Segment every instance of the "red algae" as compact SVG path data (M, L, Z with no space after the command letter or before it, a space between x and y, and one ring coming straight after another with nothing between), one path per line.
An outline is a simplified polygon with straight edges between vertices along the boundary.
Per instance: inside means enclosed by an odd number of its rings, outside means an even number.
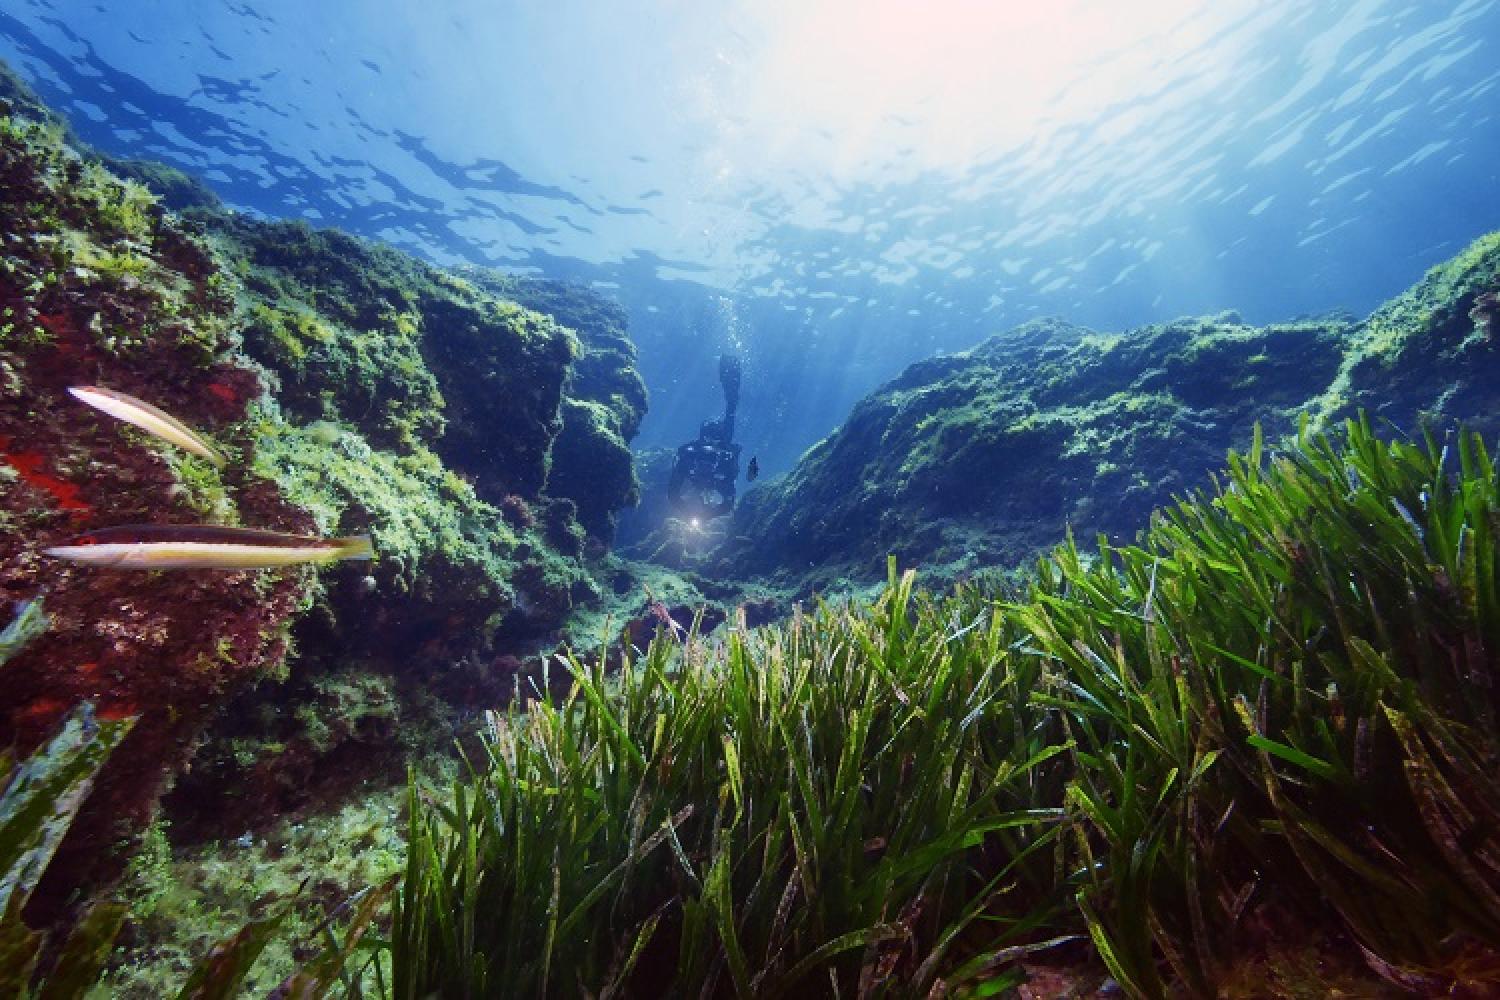
M90 505L82 499L80 488L45 471L46 459L41 453L27 451L13 452L9 450L11 442L9 438L0 436L0 456L19 476L21 480L36 489L43 491L53 498L59 508L73 512L75 516L87 514L91 509Z
M24 241L8 248L10 268L0 278L0 299L47 335L8 340L0 353L24 392L0 395L0 474L11 489L0 489L0 513L24 530L0 531L0 603L44 596L50 627L4 665L5 696L0 699L0 745L23 755L44 744L57 723L80 702L91 701L100 720L138 716L141 721L111 756L27 905L35 927L66 921L77 900L105 892L119 875L131 841L156 815L163 792L186 770L206 726L227 700L284 661L288 623L307 602L311 576L292 573L245 586L202 574L155 574L126 580L45 559L37 551L37 540L75 533L92 524L191 522L197 517L171 463L154 448L137 446L68 397L68 386L95 382L155 400L193 425L223 428L244 418L251 402L266 389L257 373L231 350L228 297L219 307L202 291L217 266L168 220L153 216L151 237L136 252L162 265L148 280L124 285L86 269L69 269L54 283L43 279L55 271L46 243ZM38 235L58 235L53 219L68 219L98 237L96 210L49 161L9 141L4 144L23 183L0 183L0 212L39 224ZM288 504L275 482L252 477L223 485L243 521L307 534L315 528L309 514ZM44 201L47 211L28 207L27 197ZM243 430L228 426L230 440L243 440Z
M73 332L74 328L70 318L66 313L59 312L57 313L42 313L37 315L37 322L50 333L56 336L65 336Z
M59 698L47 697L40 697L33 700L23 709L16 713L28 725L48 727L63 716L72 704Z
M127 701L124 701L105 705L99 708L96 714L98 718L108 721L117 721L140 715L141 710L137 706Z

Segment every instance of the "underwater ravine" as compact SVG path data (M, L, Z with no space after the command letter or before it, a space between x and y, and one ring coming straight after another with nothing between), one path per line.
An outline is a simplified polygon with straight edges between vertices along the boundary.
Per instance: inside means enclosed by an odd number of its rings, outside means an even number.
M914 365L867 396L786 474L753 484L723 519L666 515L672 453L631 454L649 402L624 309L585 286L436 263L341 231L236 212L181 171L88 148L9 71L0 76L0 433L1 745L11 748L0 809L0 989L51 995L759 995L992 995L1030 985L1031 995L1302 995L1317 989L1482 995L1500 987L1500 703L1499 479L1484 448L1500 431L1500 232L1481 238L1372 313L1253 325L1230 313L1111 332L1040 320ZM125 394L86 404L69 392L87 385Z

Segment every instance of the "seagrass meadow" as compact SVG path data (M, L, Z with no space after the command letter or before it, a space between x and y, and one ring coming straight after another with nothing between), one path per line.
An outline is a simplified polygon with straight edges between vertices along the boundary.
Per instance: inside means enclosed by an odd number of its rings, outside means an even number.
M1058 547L1019 588L968 584L945 596L921 592L893 564L887 588L872 604L822 604L777 627L658 642L611 677L592 659L572 660L573 686L564 700L492 716L484 753L444 796L412 791L410 853L393 905L388 987L397 995L991 996L1061 965L1079 993L1111 980L1129 996L1484 994L1500 986L1500 843L1494 651L1500 636L1495 550L1500 481L1482 440L1460 433L1419 441L1383 440L1361 421L1272 450L1257 439L1209 488L1157 513L1134 546Z

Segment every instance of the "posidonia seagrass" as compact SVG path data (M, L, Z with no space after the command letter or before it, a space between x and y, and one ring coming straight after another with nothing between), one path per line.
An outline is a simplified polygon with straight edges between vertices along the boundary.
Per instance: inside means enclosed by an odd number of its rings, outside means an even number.
M1494 466L1478 438L1383 442L1363 419L1331 437L1307 432L1275 455L1258 438L1211 488L1157 514L1134 546L1108 543L1086 558L1070 540L1041 562L1024 590L973 583L939 599L892 570L885 594L869 605L822 605L775 628L659 642L609 679L597 660L569 660L575 683L565 699L495 716L485 758L440 802L413 793L410 855L390 945L395 995L714 995L928 995L933 989L987 996L1015 980L1015 959L1073 935L1087 935L1112 975L1134 996L1212 992L1264 938L1271 918L1365 955L1372 973L1419 990L1496 981L1500 925L1500 800L1494 679L1500 634L1494 535L1500 496Z

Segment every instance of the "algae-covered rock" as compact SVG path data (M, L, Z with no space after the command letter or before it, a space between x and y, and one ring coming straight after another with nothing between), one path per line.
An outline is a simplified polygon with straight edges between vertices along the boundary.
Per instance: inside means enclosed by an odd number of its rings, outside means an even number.
M826 584L843 572L857 578L878 574L888 552L914 565L945 565L951 574L1016 564L1059 537L1070 522L1079 532L1134 530L1156 505L1199 481L1259 420L1272 436L1293 428L1298 412L1336 373L1349 325L1337 319L1253 327L1230 314L1144 328L1124 334L1100 334L1057 321L1038 321L988 340L965 354L922 361L860 402L842 428L809 450L789 475L746 494L718 562L745 571L800 577L816 572Z
M452 736L440 727L444 708L438 699L425 695L417 677L400 677L387 667L354 661L311 669L305 664L294 664L291 677L279 686L274 700L250 693L232 702L206 745L164 802L178 841L188 842L262 828L273 816L309 815L338 804L350 789L367 780L401 773L416 751L442 753L438 741Z
M348 420L378 448L429 448L491 503L506 496L568 498L585 530L607 542L612 534L614 512L635 502L637 489L628 445L645 413L646 397L621 307L580 286L508 276L475 267L453 275L375 243L298 223L268 223L220 212L193 215L212 235L245 284L245 350L280 376L279 402L301 420Z
M5 665L6 697L0 701L0 744L29 751L72 705L91 699L102 717L142 716L108 765L34 904L54 908L73 887L108 874L115 864L113 848L148 819L164 786L187 759L202 728L226 697L281 661L291 619L311 599L311 573L301 571L256 576L209 573L123 574L49 560L39 550L88 528L138 522L193 523L211 506L224 520L292 531L312 528L310 519L242 466L250 444L240 429L250 401L262 391L256 373L232 356L234 294L206 247L162 211L142 185L117 178L67 145L62 129L13 114L0 119L0 333L0 491L0 594L7 604L44 595L49 628ZM97 383L150 399L213 438L237 461L222 471L82 406L66 393L69 385Z
M636 350L627 333L627 317L622 307L579 285L507 276L489 270L466 269L463 273L478 286L551 316L578 336L582 349L566 380L561 432L554 443L546 489L548 495L570 499L577 507L579 520L590 534L608 543L614 534L617 511L634 506L640 495L629 444L636 434L647 408L646 387L636 367Z
M621 435L616 415L607 405L584 399L566 398L562 407L562 430L554 445L548 488L549 494L574 500L579 520L589 533L606 541L612 539L615 527L615 511L638 500L639 490L628 440Z
M31 89L9 65L0 61L0 103L0 114L66 130L61 118L43 103Z
M579 284L512 276L488 269L465 268L460 273L482 289L554 318L561 325L575 332L582 344L583 353L570 371L566 389L569 396L602 404L614 414L616 432L626 440L634 438L647 409L648 397L645 384L635 367L636 349L628 334L628 319L622 306Z
M644 402L621 312L586 290L474 271L453 275L374 243L300 224L267 222L218 211L191 214L237 282L236 302L245 353L268 369L271 393L252 413L253 468L327 533L371 532L379 556L366 575L333 579L315 593L315 606L291 630L297 653L286 682L270 679L232 704L173 799L177 816L210 815L220 788L241 788L240 811L264 815L321 801L297 774L339 773L335 787L351 787L355 769L399 768L400 754L378 751L355 726L247 726L274 706L305 704L323 678L341 675L353 665L392 682L404 734L441 728L443 713L465 714L507 699L518 659L533 653L600 593L585 558L587 535L608 538L613 511L633 499L634 479L624 434L634 434ZM514 301L512 291L561 314L557 319Z
M1132 533L1153 508L1199 484L1227 448L1244 447L1258 421L1271 441L1293 429L1301 416L1323 425L1364 408L1409 432L1428 419L1463 421L1482 432L1500 431L1500 351L1494 322L1500 290L1500 234L1484 237L1362 322L1339 316L1254 327L1229 314L1103 335L1055 321L1036 322L990 339L965 354L920 362L860 402L842 427L811 449L785 478L749 491L715 563L722 569L774 575L803 588L878 575L887 552L950 576L1021 563L1071 527L1078 533Z
M491 653L497 638L542 635L559 627L576 600L593 594L582 556L580 517L569 496L547 489L550 458L570 412L593 405L562 396L581 348L576 335L552 318L376 243L299 224L263 222L223 213L193 215L212 236L219 253L244 282L237 305L244 320L245 351L276 374L275 403L265 408L257 432L256 467L329 532L371 531L381 557L372 570L374 592L328 595L328 614L353 622L331 652L345 656L350 646L378 648L386 658L436 652L436 636L449 659Z
M515 665L600 594L584 558L588 531L607 538L613 511L634 497L628 446L646 404L620 311L586 290L515 281L538 306L554 305L579 332L507 295L498 275L482 284L339 232L237 216L172 169L103 159L72 143L67 129L6 76L0 91L0 487L0 597L7 608L45 592L49 629L4 666L8 697L0 708L0 744L31 748L70 705L91 697L104 717L141 714L141 723L101 777L90 816L64 846L66 879L49 898L109 875L120 859L101 847L129 843L201 742L195 776L180 783L173 800L182 813L212 817L225 785L262 773L260 806L298 806L281 796L327 766L352 788L358 770L398 764L414 733L504 699ZM267 573L183 572L127 575L49 561L38 550L85 528L134 522L225 523L317 534L372 533L378 555L373 563ZM150 400L212 438L230 460L222 470L75 403L66 387L95 382ZM181 217L164 208L156 189L191 211ZM553 492L548 481L555 450L563 456ZM222 709L226 715L204 744L205 727Z
M1320 400L1324 419L1339 418L1362 406L1408 430L1418 418L1445 425L1456 419L1489 436L1500 430L1500 330L1494 322L1496 301L1500 294L1500 232L1481 237L1454 258L1435 267L1412 289L1378 308L1355 332L1336 379Z
M142 184L156 195L162 207L177 212L193 209L217 209L223 206L218 196L202 181L170 165L148 160L101 155L100 160L116 176Z
M271 223L215 212L193 216L208 228L245 284L245 351L281 376L283 405L305 419L343 419L355 422L376 446L402 448L426 444L451 468L468 476L483 495L494 500L506 493L538 496L546 482L549 452L559 429L562 388L578 348L574 337L548 317L482 291L464 279L440 271L387 247L331 230L316 230L302 223Z

